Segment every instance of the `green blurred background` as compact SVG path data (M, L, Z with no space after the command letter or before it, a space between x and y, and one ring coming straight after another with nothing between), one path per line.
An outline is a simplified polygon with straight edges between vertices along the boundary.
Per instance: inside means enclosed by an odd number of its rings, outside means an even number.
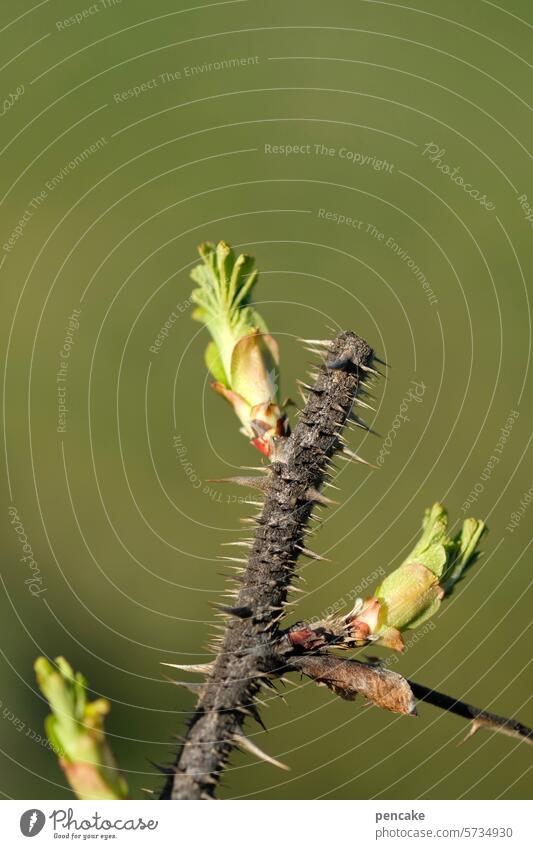
M100 3L4 0L0 14L3 97L24 90L1 117L2 350L5 354L5 502L2 526L1 792L13 798L70 798L54 756L36 741L47 709L33 683L34 657L64 654L114 706L107 728L134 795L161 785L149 761L168 761L173 734L182 733L194 696L165 682L160 662L198 662L205 658L215 602L225 587L222 543L238 538L240 516L251 514L245 495L207 482L259 459L239 433L231 411L210 390L203 360L206 332L190 320L188 275L199 241L223 239L255 255L262 275L256 291L261 310L281 345L283 390L296 398L295 378L304 377L310 359L297 337L323 337L336 328L356 329L392 365L371 419L382 438L351 433L350 445L374 462L414 379L425 386L421 403L412 402L380 472L338 464L339 507L328 512L313 545L333 562L304 566L305 590L290 618L316 615L350 593L378 568L392 569L413 541L425 506L443 499L454 523L471 513L487 518L486 555L434 622L391 667L419 681L530 724L530 561L527 509L516 528L506 529L531 483L530 311L527 290L532 269L531 228L518 197L533 197L531 158L531 5L527 0L419 1L414 6L370 0L282 0L192 4L167 0ZM423 705L416 721L342 701L323 689L294 679L295 686L263 712L269 734L251 727L255 742L292 767L287 775L235 753L220 792L225 798L524 798L530 795L530 748L483 732L458 748L467 727L462 720ZM58 432L57 376L69 315L81 309L68 362L66 431ZM25 582L30 574L7 511L15 506L39 566L43 591L34 598ZM495 205L489 210L450 179L423 151L430 142L445 151L439 158ZM519 412L493 470L482 477L512 410ZM172 313L177 317L157 355L149 349ZM302 145L306 153L269 153L267 145ZM432 303L407 258L424 273L437 300ZM361 221L356 227L325 217L323 210ZM7 241L28 209L22 235L11 247ZM103 137L98 149L70 167L76 156ZM476 501L466 513L461 506L476 487ZM155 79L136 96L122 93ZM391 249L391 239L407 254L405 261ZM60 23L81 12L80 23Z

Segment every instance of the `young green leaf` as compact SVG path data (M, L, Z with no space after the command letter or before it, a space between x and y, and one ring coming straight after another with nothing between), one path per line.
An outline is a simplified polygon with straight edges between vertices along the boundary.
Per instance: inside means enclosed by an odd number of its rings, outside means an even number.
M91 702L87 698L87 681L80 672L75 673L64 657L56 657L54 666L45 657L39 657L34 666L38 684L43 694L48 701L52 712L45 720L45 730L67 779L79 799L126 799L128 791L126 781L120 772L105 736L104 720L110 709L109 701L101 698Z
M200 245L199 252L203 262L191 270L191 277L198 285L191 295L197 306L192 317L204 324L213 338L206 348L205 361L214 379L212 387L231 404L242 425L241 430L262 453L269 457L272 447L272 439L289 433L288 417L279 396L279 355L277 343L268 333L265 323L250 302L252 290L257 280L258 272L253 268L254 258L244 254L236 256L228 244L221 242L216 246L210 242Z
M470 518L464 521L461 531L454 538L447 535L448 517L443 505L437 503L425 511L420 540L402 564L382 581L371 597L366 599L361 607L350 620L351 633L363 643L369 639L396 650L402 650L405 646L400 632L418 627L437 612L445 596L451 593L456 583L478 558L477 546L486 528L484 521Z

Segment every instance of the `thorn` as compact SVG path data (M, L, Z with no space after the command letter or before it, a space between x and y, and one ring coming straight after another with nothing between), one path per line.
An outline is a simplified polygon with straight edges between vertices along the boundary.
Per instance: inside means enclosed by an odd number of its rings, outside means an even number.
M358 396L354 403L357 405L370 410L374 412L376 412L375 408L363 401L362 401L360 397Z
M254 703L250 703L249 708L251 714L258 724L266 731L266 727L261 717L257 708Z
M244 574L246 570L242 566L238 565L232 565L231 563L227 563L227 568L234 570L235 574L234 576L229 575L229 578L238 581L243 579ZM223 560L223 558L219 556L218 560Z
M309 549L302 546L297 546L302 553L303 554L311 559L319 561L330 562L330 559L316 553Z
M250 488L254 488L265 492L269 486L269 481L268 477L250 476L233 476L227 478L207 479L207 482L220 483L231 483Z
M180 664L164 662L161 662L161 665L179 669L187 672L203 674L207 675L211 673L214 667L214 662L210 663L202 664Z
M183 687L191 692L197 696L201 696L203 693L205 688L205 684L192 683L192 682L177 681L167 676L163 677L170 683L177 686Z
M373 666L382 667L383 665L383 659L379 657L371 655L366 654L364 655L369 664L369 665Z
M243 547L252 548L253 538L249 538L249 539L238 541L222 543L221 545L227 547L231 546L238 547Z
M341 452L341 456L343 455L347 457L351 460L362 463L374 469L378 469L378 467L363 458L359 455L352 451L347 447L343 447Z
M260 680L260 686L268 690L270 695L273 691L276 696L282 700L285 705L287 705L287 702L284 696L279 691L273 682L270 679Z
M273 626L277 624L283 618L285 614L284 610L276 616L271 619L267 624L264 630L269 630L273 628Z
M281 762L268 755L258 747L245 735L241 732L235 732L233 735L233 739L236 745L245 750L250 754L270 764L283 770L288 771L289 767Z
M256 707L253 703L250 703L246 706L241 705L236 708L236 710L241 713L250 716L255 719L262 728L266 731L266 727Z
M247 564L248 561L244 558L240 558L229 556L222 555L218 555L217 558L218 561L231 562L233 562L241 564Z
M323 395L324 390L316 387L312 385L308 384L301 380L297 378L297 384L306 390L312 392L317 395Z
M338 504L338 502L328 498L321 493L317 489L310 487L305 491L305 496L309 501L313 501L320 504L327 506L331 505Z
M222 572L217 572L218 575L236 583L242 584L244 580L242 573L245 570L240 570L242 574L233 574Z
M375 369L368 366L360 365L360 367L363 371L377 375L384 378L386 381L388 377L378 370Z
M354 368L355 366L351 357L344 357L325 364L327 369L334 370L342 370L348 367Z
M310 345L316 345L330 349L333 347L333 342L330 340L326 340L306 339L298 338L297 341Z
M381 436L373 429L362 419L355 414L350 412L346 422L354 424L359 427L376 436Z
M247 606L243 606L235 607L228 606L217 603L211 603L210 606L214 608L227 615L233 616L242 619L248 619L253 616L253 612L251 608Z
M467 733L457 744L458 746L463 744L469 739L477 733L482 724L474 718L470 724L469 729Z
M223 597L227 598L233 601L238 599L238 592L239 592L237 588L234 589L230 589L223 593Z
M284 684L285 686L298 687L298 684L297 684L293 681L283 676L279 676L278 675L277 680Z
M156 769L163 774L169 776L175 774L175 768L167 766L166 765L157 763L148 758L147 759L148 763L149 763Z

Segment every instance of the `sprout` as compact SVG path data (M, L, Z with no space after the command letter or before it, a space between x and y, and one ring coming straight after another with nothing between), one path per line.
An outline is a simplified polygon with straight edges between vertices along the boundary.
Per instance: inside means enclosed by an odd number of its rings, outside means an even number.
M55 658L55 667L45 657L39 657L34 666L39 687L49 703L52 713L45 719L45 727L48 738L59 759L60 764L73 790L80 799L126 799L128 791L126 781L120 772L105 736L104 720L110 709L109 701L100 698L90 703L87 698L87 682L82 674L74 671L63 657Z
M483 521L469 518L464 521L460 532L453 538L447 535L448 516L442 504L437 503L425 511L420 540L402 564L381 582L373 594L355 609L349 621L351 632L355 639L364 643L371 639L382 645L401 651L404 647L401 631L418 627L437 612L444 597L450 594L457 582L478 558L477 545L486 527Z
M241 430L262 453L270 456L273 438L286 436L290 433L287 414L280 400L278 380L279 355L277 343L269 334L262 318L250 304L250 295L258 276L257 270L253 269L254 259L244 254L237 256L224 241L216 245L209 243L200 245L199 252L203 262L192 269L191 276L198 286L191 295L197 306L192 317L205 324L212 337L205 353L206 363L215 380L211 386L231 404L242 425Z

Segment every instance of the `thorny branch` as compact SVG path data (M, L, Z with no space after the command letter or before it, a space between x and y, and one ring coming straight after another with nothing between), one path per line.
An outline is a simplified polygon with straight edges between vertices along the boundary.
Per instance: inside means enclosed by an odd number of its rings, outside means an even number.
M339 451L350 459L365 462L345 446L341 433L349 420L365 428L364 423L351 412L354 405L368 406L364 400L364 381L374 371L372 349L352 331L342 332L331 342L319 344L326 349L313 386L303 386L310 393L292 436L278 439L266 476L228 478L229 482L257 488L264 496L261 512L252 522L256 526L252 537L246 541L250 549L248 558L226 558L237 570L234 607L218 606L227 621L220 640L213 648L217 656L212 664L176 667L208 676L204 684L182 683L200 697L172 767L159 767L168 775L160 799L213 799L216 787L233 747L239 747L278 766L284 766L265 755L243 734L242 726L249 715L262 724L255 698L261 686L274 687L273 681L287 671L299 671L343 697L352 700L358 693L381 708L416 716L416 698L473 721L471 734L482 725L532 742L533 731L515 721L491 714L410 681L376 664L343 659L325 652L327 648L338 648L334 633L317 634L316 628L305 635L305 628L299 630L300 639L290 638L291 629L283 631L279 625L295 573L295 565L300 555L322 559L304 546L305 531L315 505L333 503L319 491L327 481L331 458ZM357 640L345 640L344 648L359 644Z
M240 587L213 667L205 685L201 685L201 695L176 763L163 792L163 798L186 799L210 798L232 747L243 740L238 736L247 714L260 718L253 700L263 679L280 665L272 649L299 555L303 552L305 529L315 504L329 502L319 491L326 479L329 460L344 446L339 437L357 396L362 390L362 378L371 367L373 352L367 344L353 333L345 332L337 336L329 351L292 435L280 441L266 476L234 481L257 486L266 496L257 524L243 576L237 576Z

